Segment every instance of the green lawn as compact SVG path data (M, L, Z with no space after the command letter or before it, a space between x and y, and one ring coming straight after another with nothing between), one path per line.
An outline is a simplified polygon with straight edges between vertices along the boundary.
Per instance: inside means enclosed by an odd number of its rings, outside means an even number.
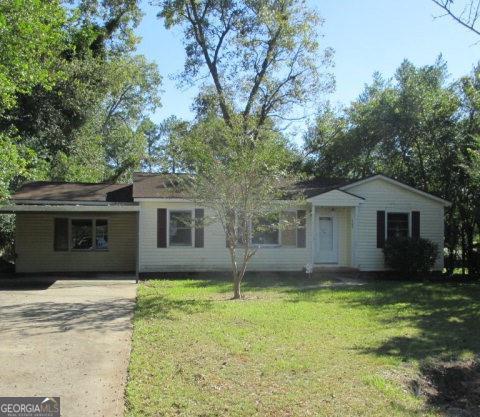
M228 301L231 289L229 282L210 280L167 280L149 281L139 286L134 323L133 345L126 396L128 416L439 416L441 412L429 406L424 396L416 397L409 387L423 365L434 359L467 359L480 352L480 286L473 284L429 284L402 282L373 282L364 286L342 287L329 287L318 281L276 281L266 278L244 283L245 301Z

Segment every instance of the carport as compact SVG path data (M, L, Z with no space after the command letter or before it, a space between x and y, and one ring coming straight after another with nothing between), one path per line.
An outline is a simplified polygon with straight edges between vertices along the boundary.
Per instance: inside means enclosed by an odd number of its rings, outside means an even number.
M121 184L96 184L39 182L28 184L20 189L12 198L11 204L0 208L1 213L12 213L16 215L15 246L15 273L136 273L138 256L138 218L139 206L132 200L131 185Z

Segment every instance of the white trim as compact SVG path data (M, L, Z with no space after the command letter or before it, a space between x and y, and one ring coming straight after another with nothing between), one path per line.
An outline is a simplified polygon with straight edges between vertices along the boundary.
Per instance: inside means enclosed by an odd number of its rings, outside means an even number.
M311 256L311 265L314 266L315 264L314 259L315 261L315 252L314 254L315 248L315 218L316 206L312 204L311 209L311 222L310 226L311 236L311 246L310 250Z
M0 206L0 213L30 212L136 212L140 211L140 207L131 205L127 206L115 206L93 205L89 206L85 205L23 205L14 205Z
M351 256L350 263L353 268L357 267L356 266L357 260L356 261L357 256L356 252L357 240L357 234L358 232L357 228L358 220L357 222L358 216L358 207L352 207L351 210L350 214L351 220L351 251L350 258Z
M195 247L194 236L195 238L194 231L195 227L194 226L195 213L195 209L191 209L185 208L187 209L167 209L167 247L178 248L187 247L185 248L191 247ZM170 213L173 212L189 212L191 216L191 241L190 245L184 244L186 245L170 245Z
M446 206L450 206L453 204L446 200L415 188L407 185L401 182L380 174L361 180L355 182L344 186L339 188L339 190L347 190L353 187L370 182L377 179L382 179L387 182L398 186L409 191L416 193L425 197L433 200Z

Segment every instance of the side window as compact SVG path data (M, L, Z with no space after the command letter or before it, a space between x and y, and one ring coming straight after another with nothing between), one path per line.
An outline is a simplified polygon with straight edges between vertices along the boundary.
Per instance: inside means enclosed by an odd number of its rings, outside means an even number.
M409 213L387 213L387 239L399 237L409 237Z
M191 211L182 211L178 210L176 211L170 211L169 226L169 246L192 246L192 215Z

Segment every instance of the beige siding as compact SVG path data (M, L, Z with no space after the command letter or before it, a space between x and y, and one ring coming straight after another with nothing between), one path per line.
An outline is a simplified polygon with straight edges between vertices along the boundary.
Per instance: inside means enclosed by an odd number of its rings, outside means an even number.
M39 272L122 271L135 271L136 261L137 236L136 229L136 213L61 213L55 214L19 213L16 217L16 268L17 272ZM54 242L54 217L99 218L108 219L109 247L108 251L77 251L57 252L53 250Z
M439 270L443 268L444 222L444 208L442 204L431 199L405 189L379 178L348 189L347 191L366 199L358 208L358 232L355 251L357 266L360 270L368 271L381 270L385 269L384 260L382 249L376 248L376 210L404 212L420 211L421 215L421 237L429 239L437 244L440 251L435 268Z
M157 236L157 208L178 209L194 209L190 203L171 202L167 203L153 202L141 202L140 221L140 272L228 270L231 266L225 240L225 235L220 223L210 223L205 226L205 242L203 248L187 247L177 247L157 248L156 240ZM287 247L268 247L260 248L250 263L249 270L273 270L280 271L301 270L310 260L310 246L311 242L310 227L310 219L307 213L307 248ZM205 215L208 217L208 210Z

